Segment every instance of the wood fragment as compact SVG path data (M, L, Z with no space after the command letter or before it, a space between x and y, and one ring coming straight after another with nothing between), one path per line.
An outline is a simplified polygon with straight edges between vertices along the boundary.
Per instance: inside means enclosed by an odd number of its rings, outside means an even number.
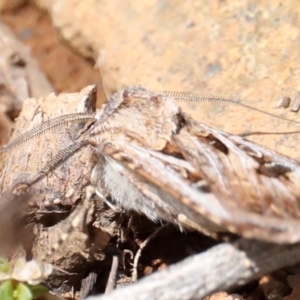
M291 109L292 112L298 112L300 107L300 92L298 92L293 105Z
M82 280L81 285L79 299L85 299L89 294L90 296L91 291L92 291L97 280L97 275L95 272L91 272L87 277Z
M119 265L119 259L117 255L113 255L111 268L108 279L105 291L105 293L108 293L114 290L116 283L117 273Z
M218 245L203 253L197 254L186 259L166 269L148 276L133 285L118 289L109 294L97 296L88 297L87 300L119 300L123 299L140 300L151 300L158 299L171 300L194 299L201 299L217 291L230 289L247 283L263 275L274 271L284 267L294 265L300 261L300 244L288 245L275 245L251 240L241 239L234 245L226 243Z
M133 270L132 275L132 282L136 282L138 279L138 266L139 260L141 256L142 251L152 239L156 237L159 232L165 228L169 224L165 225L156 229L146 240L141 243L137 252L134 258Z
M29 1L25 0L2 0L0 3L0 12L13 11L19 8L27 2Z

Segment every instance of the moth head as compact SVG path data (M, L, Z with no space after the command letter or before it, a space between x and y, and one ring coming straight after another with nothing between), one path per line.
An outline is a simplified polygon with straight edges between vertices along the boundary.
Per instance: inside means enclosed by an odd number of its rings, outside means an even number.
M112 140L121 136L132 143L136 143L155 150L159 150L163 149L166 143L170 140L173 133L177 131L178 127L180 110L173 97L167 96L162 93L154 93L139 86L135 86L124 89L118 92L112 96L98 117L91 134L100 136L102 140L108 139Z

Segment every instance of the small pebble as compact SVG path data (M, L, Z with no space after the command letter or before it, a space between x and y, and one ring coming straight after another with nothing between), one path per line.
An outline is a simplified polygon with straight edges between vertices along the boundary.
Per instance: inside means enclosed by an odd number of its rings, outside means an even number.
M276 106L276 108L280 108L282 107L284 108L288 108L290 104L291 100L291 98L287 96L283 96L285 97L282 97L279 101Z
M300 107L300 93L299 91L296 97L295 101L291 109L292 112L298 112L298 111Z

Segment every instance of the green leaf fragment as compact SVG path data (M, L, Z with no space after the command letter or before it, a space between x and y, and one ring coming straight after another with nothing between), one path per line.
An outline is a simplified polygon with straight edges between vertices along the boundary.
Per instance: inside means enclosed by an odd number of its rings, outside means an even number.
M34 300L33 295L29 286L23 283L18 283L18 284L14 292L14 299L17 300Z
M0 257L0 271L4 273L8 273L10 270L10 265L7 260L2 257Z
M33 297L33 299L35 299L44 295L48 293L48 288L41 284L37 285L30 285L30 289L32 293Z
M6 281L0 285L0 300L14 300L14 291L13 282L11 280L7 280L9 281Z

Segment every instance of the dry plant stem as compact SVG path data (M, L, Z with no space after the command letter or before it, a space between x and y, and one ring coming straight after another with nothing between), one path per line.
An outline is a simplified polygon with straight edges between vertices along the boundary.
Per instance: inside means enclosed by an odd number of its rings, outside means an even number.
M117 255L114 255L112 259L112 263L111 268L108 279L105 291L105 293L108 293L114 290L116 282L117 273L119 264L119 259Z
M139 248L135 256L134 260L132 276L132 282L136 282L138 279L138 263L141 256L142 251L153 238L155 238L160 231L168 225L164 225L164 226L157 228L145 241L141 243Z
M97 296L86 298L89 300L116 300L120 299L143 300L150 300L155 299L166 300L200 299L217 291L226 290L239 286L258 278L262 275L284 267L298 263L300 260L300 244L286 245L282 246L244 239L240 239L237 246L225 243L218 245L203 253L192 256L179 263L145 278L133 285L118 289L110 294L101 296Z

